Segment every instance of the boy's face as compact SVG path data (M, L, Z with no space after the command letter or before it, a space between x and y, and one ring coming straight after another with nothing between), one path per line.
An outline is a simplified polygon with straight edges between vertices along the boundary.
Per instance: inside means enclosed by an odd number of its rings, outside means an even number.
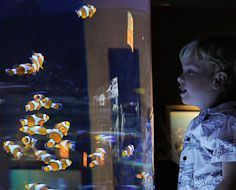
M183 103L193 105L198 107L201 109L213 106L216 100L216 93L212 86L213 85L214 73L211 65L202 61L194 60L188 61L190 60L186 60L181 63L183 72L182 73L177 79L178 83L179 81L180 94Z

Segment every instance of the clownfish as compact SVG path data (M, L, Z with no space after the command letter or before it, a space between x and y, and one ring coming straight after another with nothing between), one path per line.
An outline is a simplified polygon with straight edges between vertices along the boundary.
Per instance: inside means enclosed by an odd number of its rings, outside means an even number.
M101 163L97 160L93 160L89 165L90 168L94 168L95 166L99 166L100 164Z
M34 153L35 156L37 160L42 161L46 164L50 164L48 163L52 160L53 156L45 151L41 150L36 150Z
M46 97L41 100L43 103L43 107L47 109L54 108L52 109L60 110L62 108L62 104L60 103L54 103L52 99L47 97Z
M152 180L152 176L149 174L145 172L143 172L138 174L135 176L139 179L142 179L146 181L148 181Z
M38 100L33 100L28 102L25 106L25 110L28 111L33 111L38 110L42 108L44 104L43 103L41 100L37 99Z
M56 143L60 143L62 138L63 138L63 137L62 133L58 130L57 129L53 129L49 134L49 136L50 140L49 140L45 143L45 147L48 149L50 149L54 147Z
M39 126L35 126L33 127L21 127L19 130L24 133L26 133L30 135L36 135L34 134L41 135L47 135L50 131L50 129L47 129L43 127Z
M106 152L105 149L101 148L97 148L94 153L93 153L87 156L93 158L94 160L97 156L98 157L102 160L105 160L105 156Z
M56 160L52 159L52 161L51 159L48 166L41 167L43 168L41 169L45 172L55 171L64 170L72 164L72 161L70 159L66 159Z
M70 125L70 122L66 121L62 121L64 122L59 123L54 126L54 128L49 131L48 136L50 139L49 141L45 143L45 147L48 148L53 148L55 145L56 144L60 143L63 137L66 136L67 136Z
M3 146L4 150L8 153L10 152L15 158L20 159L23 155L23 151L21 147L13 142L14 141L5 141L3 144Z
M60 143L63 137L68 135L68 131L70 127L70 122L68 121L65 121L61 122L55 125L53 129L52 129L48 132L48 136L50 139L49 141L45 143L45 147L48 148L53 148L55 145L56 144Z
M38 53L34 52L32 56L30 58L31 61L34 69L37 73L40 69L43 69L44 57L41 53Z
M18 65L11 69L6 69L5 71L9 76L16 75L28 75L35 74L41 69L43 69L44 57L41 53L36 53L36 52L30 57L32 64L28 63Z
M129 145L124 149L126 150L122 150L121 156L123 157L127 157L125 156L129 157L133 155L134 151L134 146L133 145Z
M48 185L44 184L32 183L30 184L26 184L25 186L25 190L52 190L54 189L49 189Z
M58 110L62 108L62 104L60 103L54 103L52 99L44 96L45 95L40 94L36 94L33 96L34 100L28 102L25 106L25 110L28 111L33 111L41 109L43 106L45 109L49 109L52 108Z
M94 153L89 155L88 157L91 157L93 160L94 161L90 162L89 167L91 168L95 168L93 167L100 165L98 166L103 166L105 163L105 157L106 151L102 148L97 148L95 152Z
M60 143L55 145L54 147L57 148L61 149L62 148L69 150L74 150L75 148L75 142L73 142L69 140L62 140Z
M70 122L68 121L65 121L61 122L55 125L54 127L55 129L59 129L60 131L60 133L61 131L63 135L66 136L68 135L68 133L70 126Z
M96 13L96 8L94 6L87 4L85 5L84 5L79 9L75 11L77 13L78 17L81 17L82 19L89 18L87 17L92 18L95 13Z
M93 161L89 163L89 167L92 168L94 168L96 166L103 166L105 164L105 160L103 160L100 156L96 155L95 157L95 161L94 159Z
M29 136L24 136L21 140L23 144L24 144L26 148L30 148L34 149L35 147L35 145L37 141L36 139Z
M20 124L21 122L22 127L25 126L32 127L36 125L43 126L43 124L49 120L49 116L46 114L37 113L35 114L26 116L26 119L20 119Z

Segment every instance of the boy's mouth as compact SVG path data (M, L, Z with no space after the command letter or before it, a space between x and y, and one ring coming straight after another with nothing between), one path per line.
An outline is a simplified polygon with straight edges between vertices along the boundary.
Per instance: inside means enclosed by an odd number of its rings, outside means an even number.
M182 88L178 89L180 90L180 95L186 93L188 91L186 89Z

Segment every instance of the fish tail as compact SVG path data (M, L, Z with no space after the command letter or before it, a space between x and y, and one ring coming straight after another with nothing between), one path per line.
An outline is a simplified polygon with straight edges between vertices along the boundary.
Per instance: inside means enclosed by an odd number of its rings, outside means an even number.
M52 171L52 166L48 165L50 166L46 166L42 167L42 169L44 172L48 172Z
M16 69L6 69L5 72L10 76L15 75L13 74L17 74Z
M62 108L62 104L60 103L52 103L51 108L53 108L59 110Z
M77 13L78 17L81 17L82 15L81 11L77 10L74 11Z
M76 144L73 140L70 145L70 149L73 151L75 151Z
M23 155L21 152L17 152L16 156L19 160Z
M52 139L49 140L49 141L45 143L45 147L48 149L53 148L55 145L55 141Z
M127 155L127 151L122 151L121 156L124 157Z
M28 125L26 124L28 123L27 120L23 119L20 119L20 122L22 126Z
M25 105L25 110L28 111L30 110L30 105Z

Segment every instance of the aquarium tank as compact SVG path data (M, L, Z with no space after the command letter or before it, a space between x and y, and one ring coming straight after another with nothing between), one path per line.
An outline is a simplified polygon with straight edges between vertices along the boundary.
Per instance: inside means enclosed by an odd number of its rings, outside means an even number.
M151 55L150 12L150 0L144 0L10 0L0 0L0 8L0 135L0 190L42 190L49 189L72 190L88 190L92 189L111 190L154 189L153 132L153 103Z

